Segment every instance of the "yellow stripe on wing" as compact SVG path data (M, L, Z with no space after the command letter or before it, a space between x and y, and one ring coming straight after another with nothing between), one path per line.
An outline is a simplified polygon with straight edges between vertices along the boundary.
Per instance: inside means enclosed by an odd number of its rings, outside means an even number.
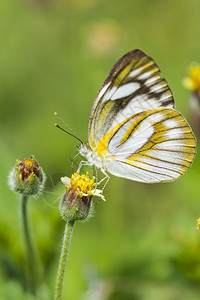
M162 182L164 174L166 181L174 180L183 174L190 167L195 155L195 139L189 126L180 113L172 109L156 109L143 112L128 118L116 126L105 135L100 141L97 147L97 152L100 157L106 157L109 159L114 159L134 167L139 173L139 170L147 172L150 174L162 177Z
M161 113L163 113L163 120L153 125L155 132L146 144L142 147L135 153L133 155L129 156L126 162L138 168L144 169L150 172L155 172L159 171L163 174L167 173L167 169L173 171L174 175L172 176L172 181L176 178L185 173L185 172L190 166L194 158L195 154L195 139L192 132L190 128L182 116L178 112L174 110L170 110L170 113L165 110ZM177 177L173 177L176 173L177 173ZM165 113L167 114L165 119ZM170 181L170 174L169 179Z

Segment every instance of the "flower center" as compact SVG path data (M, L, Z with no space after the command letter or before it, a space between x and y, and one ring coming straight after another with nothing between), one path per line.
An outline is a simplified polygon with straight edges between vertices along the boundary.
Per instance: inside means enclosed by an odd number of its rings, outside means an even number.
M90 191L91 191L95 184L94 182L95 178L90 179L87 172L85 175L81 175L78 173L74 173L71 178L71 187L72 187L74 191L78 191L77 190L81 192L86 193Z

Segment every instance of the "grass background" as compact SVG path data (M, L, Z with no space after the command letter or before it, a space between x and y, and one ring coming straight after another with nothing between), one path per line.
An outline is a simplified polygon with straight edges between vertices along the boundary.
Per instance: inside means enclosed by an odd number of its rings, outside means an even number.
M0 0L0 206L0 300L25 299L35 299L26 295L24 291L24 254L19 217L19 202L16 196L7 186L7 177L17 158L21 160L34 154L47 176L47 184L43 195L37 199L31 199L29 205L33 235L44 270L45 284L41 293L41 299L53 299L53 295L64 226L56 206L51 204L65 191L59 182L60 175L71 175L70 161L76 152L76 141L54 128L53 124L57 121L53 114L56 110L83 140L87 141L87 125L92 104L101 85L114 63L124 54L130 50L140 48L155 59L173 91L177 109L182 112L192 125L198 140L199 130L189 106L190 93L183 88L182 80L186 75L189 64L194 61L200 61L199 18L200 4L198 0L137 1L63 0L24 0L18 1ZM106 203L100 202L92 219L84 224L76 223L64 287L64 299L77 300L147 300L194 300L199 299L200 289L200 236L196 228L196 220L200 215L200 193L199 188L200 162L198 154L190 170L175 183L148 185L112 177L105 190Z

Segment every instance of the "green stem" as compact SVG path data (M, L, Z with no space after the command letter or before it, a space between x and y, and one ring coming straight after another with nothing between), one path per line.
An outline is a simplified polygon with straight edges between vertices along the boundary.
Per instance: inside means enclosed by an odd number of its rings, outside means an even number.
M63 285L65 272L67 261L71 240L72 235L75 221L69 221L71 222L67 222L66 225L64 235L63 244L61 253L59 266L57 275L57 279L55 295L55 300L61 300L62 298Z
M27 273L28 271L29 286L31 293L35 295L36 293L36 283L35 263L35 259L33 247L30 235L28 219L27 204L28 200L28 196L22 194L21 197L21 211L22 223L24 238L26 250L27 264L27 269L28 267Z

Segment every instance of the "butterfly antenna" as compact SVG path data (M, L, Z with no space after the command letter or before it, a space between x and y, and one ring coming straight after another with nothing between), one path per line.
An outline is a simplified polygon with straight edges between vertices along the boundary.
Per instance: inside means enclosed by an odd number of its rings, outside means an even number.
M63 128L61 127L56 123L55 122L55 127L56 127L60 129L71 136L72 136L77 139L77 140L81 142L82 145L83 143L84 142L75 135L67 131Z
M83 141L81 139L68 124L55 112L56 113L54 113L56 117L57 117L64 123L66 127L70 129L73 133L73 134L67 131L61 127L57 124L55 124L55 128L56 127L60 129L66 133L72 136L81 142L82 145L83 143Z

